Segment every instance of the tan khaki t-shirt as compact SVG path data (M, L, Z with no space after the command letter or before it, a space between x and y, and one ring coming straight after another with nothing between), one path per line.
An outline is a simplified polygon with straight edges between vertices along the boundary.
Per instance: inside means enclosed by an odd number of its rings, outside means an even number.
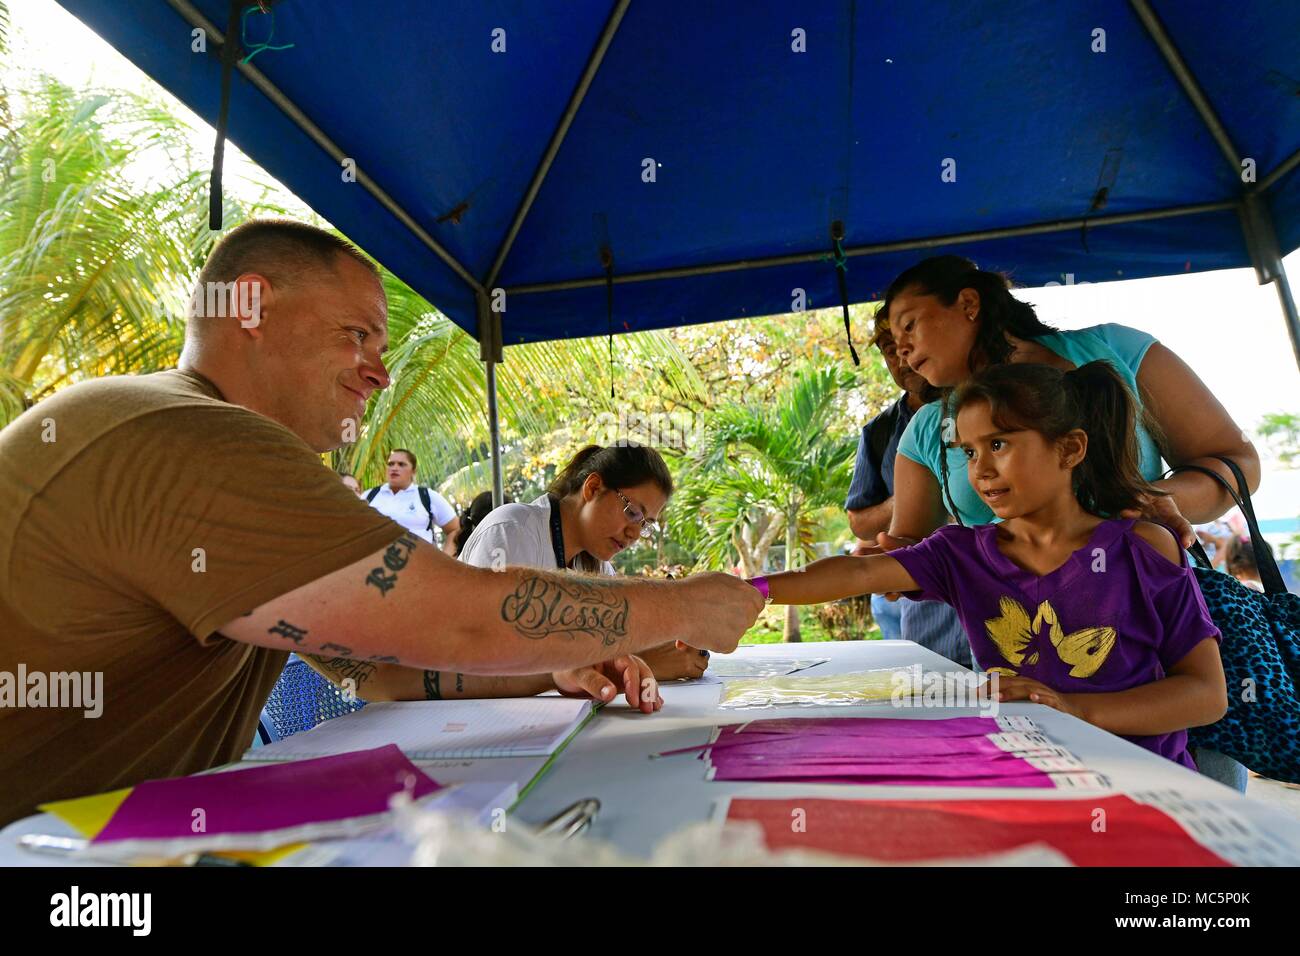
M288 657L286 652L232 642L216 630L255 607L387 547L403 530L352 494L305 443L277 422L222 400L214 385L193 372L169 371L145 376L109 378L78 384L48 398L0 431L0 825L34 811L37 803L125 787L146 779L189 774L235 759L251 744L261 709ZM58 683L63 703L75 699L70 681L53 673L91 675L76 683L93 695L95 674L102 674L102 714L91 718L83 707L20 706L5 696L7 672L9 692L35 704L43 673L46 705Z

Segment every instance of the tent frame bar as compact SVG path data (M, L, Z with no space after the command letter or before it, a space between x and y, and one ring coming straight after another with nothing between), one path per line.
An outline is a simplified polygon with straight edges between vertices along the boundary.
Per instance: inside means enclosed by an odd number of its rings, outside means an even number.
M535 200L598 71L627 10L632 0L618 0L606 23L596 45L560 119L483 283L484 288L491 290L497 279L516 238Z
M1239 211L1245 240L1260 285L1274 282L1298 367L1300 367L1300 319L1285 271L1274 228L1263 193L1300 163L1299 150L1277 166L1262 182L1244 184ZM1241 179L1243 160L1217 113L1148 0L1129 0L1131 6L1211 135L1233 169L1234 177Z
M340 163L350 157L255 66L236 61L235 66L245 78L287 116L292 122L334 160ZM483 290L478 280L446 249L424 229L385 191L362 169L356 168L356 181L430 250L446 263L475 293ZM216 45L211 52L219 53L224 43L224 33L188 0L166 0L175 12L193 27L204 30L208 40Z
M1238 200L1222 200L1140 212L1053 221L1035 224L852 247L844 249L845 256L853 257L932 248L997 239L1062 232L1081 228L1086 224L1089 229L1105 226L1237 209ZM624 274L612 277L615 284L707 275L820 261L826 257L826 252L819 251ZM507 294L524 294L581 289L602 286L608 281L603 276L599 277L530 284L507 288Z
M1163 24L1147 0L1130 0L1130 5L1164 58L1169 68L1187 96L1221 151L1233 169L1236 177L1240 179L1242 171L1240 153L1236 148L1226 128L1169 35Z
M1280 180L1300 165L1300 149L1297 150L1284 160L1271 172L1258 183L1258 192L1265 192Z

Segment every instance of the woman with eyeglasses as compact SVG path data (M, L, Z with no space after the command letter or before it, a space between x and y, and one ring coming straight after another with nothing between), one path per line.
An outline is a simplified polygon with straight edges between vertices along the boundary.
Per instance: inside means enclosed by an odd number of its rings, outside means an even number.
M471 534L458 559L476 567L499 568L514 566L567 569L589 574L616 575L611 560L618 553L642 539L652 539L659 532L658 519L673 492L673 480L665 462L655 449L632 444L608 446L590 445L580 450L555 478L546 494L531 502L507 504L492 511ZM640 654L659 680L699 677L708 666L708 653L671 642Z

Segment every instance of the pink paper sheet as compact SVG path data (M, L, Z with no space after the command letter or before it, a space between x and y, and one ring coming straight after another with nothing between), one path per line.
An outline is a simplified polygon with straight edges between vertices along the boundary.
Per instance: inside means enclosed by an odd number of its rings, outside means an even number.
M841 783L906 786L962 786L1052 788L1053 778L1016 755L1003 751L985 736L1002 730L995 721L965 717L944 719L844 718L776 719L720 728L718 740L704 752L716 781L745 781Z
M269 764L251 769L143 782L136 786L92 843L110 843L118 840L191 838L199 834L258 833L307 824L369 816L387 811L389 798L410 783L415 800L443 788L403 756L397 745L389 745L379 748L302 761ZM194 828L201 818L203 830Z

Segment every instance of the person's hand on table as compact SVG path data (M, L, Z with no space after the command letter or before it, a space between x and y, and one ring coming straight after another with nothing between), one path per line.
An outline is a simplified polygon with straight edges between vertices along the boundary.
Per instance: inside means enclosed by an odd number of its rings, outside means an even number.
M1076 702L1077 695L1060 692L1038 681L1026 677L998 675L998 702L1027 701L1042 704L1067 714L1084 719L1083 711Z
M709 651L696 649L680 641L674 641L643 652L641 656L650 667L657 678L662 681L697 678L703 675L709 663Z
M1183 549L1190 548L1197 540L1197 535L1191 524L1182 514L1172 496L1166 495L1144 496L1139 507L1126 509L1119 513L1119 517L1146 520L1165 526L1175 535Z
M757 589L743 579L722 572L711 572L691 576L679 582L673 582L672 587L677 588L674 599L679 600L688 611L684 632L676 636L678 640L698 650L730 653L737 647L741 637L753 625L764 606L764 599Z
M605 702L611 702L621 691L629 706L644 713L652 713L662 708L663 700L658 691L658 684L653 671L646 661L635 655L626 655L591 666L551 674L557 689L563 696L589 698Z

